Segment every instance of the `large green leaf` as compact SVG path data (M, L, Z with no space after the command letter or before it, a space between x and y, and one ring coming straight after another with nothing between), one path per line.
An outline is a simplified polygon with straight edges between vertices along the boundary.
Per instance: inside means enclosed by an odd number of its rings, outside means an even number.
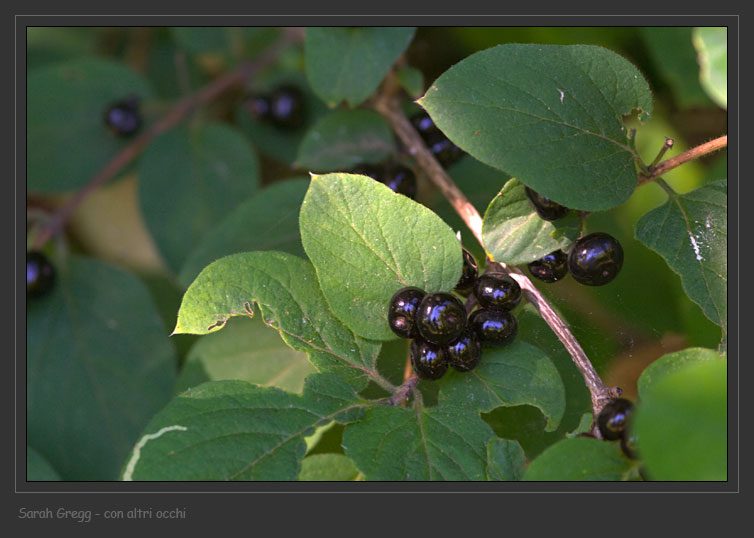
M721 355L711 349L701 348L688 348L683 350L667 354L660 357L651 363L641 374L637 382L637 387L640 398L650 392L655 384L666 376L688 367L689 365L704 361L717 360L721 360Z
M391 129L384 117L374 111L362 109L353 110L337 110L324 117L308 130L299 147L295 166L314 172L329 172L341 170L348 170L361 163L376 163L382 161L395 152L395 144Z
M322 291L337 317L356 333L367 338L385 340L395 338L387 323L387 309L391 296L403 286L417 286L429 292L449 291L457 284L462 268L461 247L452 230L434 213L412 200L365 176L346 174L329 174L313 177L300 214L301 238L307 254L316 268Z
M80 59L42 67L29 73L27 79L27 186L30 191L60 192L76 189L91 180L129 141L110 132L103 119L108 106L133 95L144 101L151 98L151 89L143 77L123 64L100 59Z
M276 250L302 256L304 252L299 233L299 211L309 183L308 179L298 178L274 183L240 204L206 234L193 249L180 271L178 279L186 288L208 264L222 257L230 254L260 250Z
M374 92L393 63L407 47L416 31L414 27L314 27L306 29L305 51L307 76L314 91L332 107L345 100L352 106L360 104Z
M577 216L571 212L566 218L553 222L547 221L540 218L529 202L525 192L525 186L514 178L508 181L500 192L490 203L485 213L482 231L485 249L497 261L509 264L518 265L529 263L559 249L566 251L578 233L579 225Z
M725 481L727 477L727 359L714 360L692 361L672 372L668 372L644 391L634 416L634 430L637 436L639 452L651 480L708 481Z
M312 432L315 426L333 420L352 420L363 405L345 383L332 374L321 374L308 379L303 395L294 395L275 388L263 388L241 381L217 381L205 383L178 396L154 417L133 449L123 469L122 479L130 480L297 480L306 447L304 437Z
M487 476L488 480L501 481L514 481L521 480L525 471L526 461L523 450L519 443L515 441L502 439L498 437L493 437L487 444Z
M311 361L318 369L334 370L351 381L359 389L367 382L365 375L375 375L375 364L380 347L379 343L363 339L355 335L333 316L319 288L314 268L309 262L290 254L272 251L232 254L211 264L203 270L185 294L179 312L174 334L207 334L221 329L231 316L252 316L252 304L257 303L265 322L279 331L286 343L294 349L308 353Z
M692 39L698 55L698 60L700 69L699 78L703 88L714 101L723 108L727 108L727 27L698 27L693 29Z
M618 205L627 199L636 186L635 154L629 146L622 117L638 107L644 120L652 110L652 95L641 73L625 59L608 50L593 46L571 46L506 44L476 53L455 65L437 79L420 102L443 132L457 145L482 162L505 171L543 195L574 209L602 210Z
M129 274L94 260L72 256L64 263L58 263L59 278L53 294L40 300L29 301L27 315L27 441L44 456L65 480L114 480L132 443L151 416L169 400L175 380L175 352L149 294L141 282Z
M41 26L26 26L26 67L28 72L44 65L53 64L72 59L95 55L97 50L97 43L104 29L93 27L63 27Z
M672 194L666 203L644 215L637 224L635 232L636 238L663 257L673 271L680 275L683 287L689 297L700 306L708 318L722 327L724 335L727 330L727 181L718 181L683 195Z
M60 481L61 477L44 457L31 447L27 446L26 461L26 481Z
M565 439L551 446L531 462L523 477L526 481L614 481L623 479L632 467L631 461L621 455L620 451L616 444L592 438L577 437L569 439Z
M382 407L369 410L363 420L346 426L343 436L343 445L346 455L351 458L367 480L393 481L406 480L456 480L465 481L486 479L487 456L486 443L493 434L489 427L480 418L478 414L450 407L439 407L411 409L396 407Z
M351 460L342 454L315 454L302 459L301 471L298 477L298 481L353 481L358 477L359 471Z
M250 144L238 131L220 123L207 123L194 127L186 127L175 129L155 139L143 155L140 168L139 191L140 203L146 223L167 263L175 272L179 270L193 248L217 222L221 220L241 202L256 192L259 179L259 164Z
M527 404L538 408L547 419L545 430L550 431L557 429L565 409L565 389L559 374L552 362L540 349L523 342L517 341L503 349L484 351L481 363L472 372L464 373L449 371L441 383L440 401L446 405L478 412L489 412L500 406L514 406Z

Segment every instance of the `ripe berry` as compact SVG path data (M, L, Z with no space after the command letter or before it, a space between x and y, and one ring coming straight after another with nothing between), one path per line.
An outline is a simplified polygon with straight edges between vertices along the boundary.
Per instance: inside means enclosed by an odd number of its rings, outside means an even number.
M419 378L434 380L441 378L446 372L448 368L443 347L417 338L411 342L410 353L410 358L413 369Z
M465 153L448 139L437 127L426 111L421 111L411 117L410 121L441 165L447 167L465 154Z
M291 85L284 85L277 88L272 91L269 98L270 102L269 120L278 127L285 129L296 129L301 127L305 121L303 97L300 90L296 87Z
M568 274L568 264L567 266L568 255L560 249L556 251L548 254L540 259L528 264L529 270L533 276L547 283L552 283L562 279Z
M458 338L466 325L467 317L464 305L454 296L448 293L440 292L439 293L427 294L422 300L419 306L416 318L416 325L420 336L426 341L441 345L445 345Z
M388 315L388 322L391 329L396 335L405 338L413 338L418 336L415 323L415 319L419 304L426 294L424 291L416 287L406 287L397 291L393 296L389 304Z
M389 169L387 174L382 181L392 190L397 193L402 194L412 199L415 199L417 188L417 183L415 173L409 168L402 165L395 165Z
M464 295L468 295L471 291L478 277L478 265L472 254L466 249L462 247L463 259L463 268L461 277L455 287L455 291Z
M542 219L549 221L553 221L564 217L570 209L561 205L541 195L530 188L526 186L525 191L527 196L533 208Z
M442 133L436 126L434 122L426 111L419 111L410 118L411 123L424 140Z
M570 251L568 258L568 267L574 279L581 284L596 286L607 284L617 276L623 264L623 250L619 242L613 237L606 233L596 232L583 237L575 242Z
M474 293L481 307L485 309L500 310L510 310L516 306L521 300L521 290L519 284L506 274L500 273L489 273L479 277L474 286Z
M632 433L626 429L620 439L620 445L623 452L629 459L638 460L638 455L637 447L638 437L633 433Z
M247 102L247 108L253 117L258 120L263 120L268 118L270 113L271 105L269 96L265 95L252 95Z
M469 325L476 333L481 343L485 347L501 347L506 345L514 340L517 333L517 322L514 316L510 312L497 310L478 309L469 316Z
M138 106L138 99L133 96L113 104L107 108L104 114L104 119L105 123L111 131L117 135L124 137L128 137L134 134L141 127L141 118Z
M445 351L446 359L449 365L459 371L464 372L470 371L478 365L481 359L482 350L482 346L477 335L470 327L464 330L459 338L448 345Z
M26 257L26 289L28 297L40 297L48 293L52 288L55 282L55 269L47 257L42 253L38 251L29 251Z
M622 398L617 398L606 405L599 414L597 420L597 424L600 432L605 440L616 440L623 436L633 407L633 405L629 400Z

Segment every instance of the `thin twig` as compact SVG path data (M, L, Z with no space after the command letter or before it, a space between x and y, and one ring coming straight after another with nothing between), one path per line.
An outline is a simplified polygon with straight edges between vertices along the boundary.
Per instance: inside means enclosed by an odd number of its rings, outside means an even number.
M374 104L376 110L385 116L400 139L430 179L441 191L464 221L479 242L483 245L481 230L482 226L482 219L478 212L458 188L426 146L420 136L400 109L396 100L388 94L377 98ZM620 394L620 389L607 387L601 379L581 347L566 325L539 291L518 268L499 263L500 267L518 282L527 298L565 346L573 361L583 376L591 395L593 413L595 418L605 405Z
M649 168L649 175L645 174L640 174L638 180L637 186L653 181L657 178L665 174L669 171L687 162L701 157L724 148L727 146L727 135L725 135L695 147L681 154L662 162L656 166Z
M283 36L254 61L244 62L234 70L216 79L193 94L188 96L177 103L164 115L114 157L86 184L62 205L51 218L35 240L33 248L37 249L42 247L52 235L57 233L82 202L96 189L113 177L138 156L155 137L166 132L177 124L199 105L209 102L230 88L245 81L249 76L274 63L283 49L301 37L298 32L284 32Z

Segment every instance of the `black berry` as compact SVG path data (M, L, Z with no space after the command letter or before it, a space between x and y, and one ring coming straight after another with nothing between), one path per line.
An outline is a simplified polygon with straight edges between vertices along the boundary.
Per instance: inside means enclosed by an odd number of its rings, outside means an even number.
M420 135L427 146L441 164L446 167L456 161L465 154L465 153L447 138L443 132L439 130L431 118L426 111L421 111L412 116L410 120L414 127Z
M411 342L410 353L410 358L413 369L419 378L434 380L441 378L446 372L448 368L443 348L441 346L427 342L417 338Z
M389 169L382 182L387 185L390 189L397 193L402 194L414 200L417 192L417 181L414 172L408 167L401 165L395 165Z
M517 322L514 316L510 312L497 310L478 309L469 316L469 325L476 333L483 347L501 347L506 345L513 341L517 333Z
M620 439L620 445L623 452L629 459L638 460L638 453L637 449L638 437L627 428L624 432Z
M447 344L458 338L466 325L467 317L464 305L454 296L448 293L441 292L426 295L420 303L416 318L416 325L420 336L426 341L441 345Z
M416 313L420 303L426 294L424 291L416 287L405 287L395 293L391 299L388 311L388 322L391 329L396 335L405 338L413 338L418 336L415 323Z
M48 293L53 287L56 278L54 266L44 254L38 251L27 252L26 261L26 289L28 297L40 297Z
M560 249L556 251L548 254L540 259L528 264L529 270L533 276L547 283L552 283L562 279L568 274L568 255Z
M599 414L597 420L597 424L602 437L607 440L616 440L622 437L627 428L628 421L634 405L629 400L622 398L617 398L606 405Z
M608 234L600 232L596 232L588 235L576 241L569 252L568 261L568 268L576 281L582 284L594 286L604 285L612 281L618 274L623 264L623 250L620 244L615 238Z
M521 300L521 290L519 284L506 274L500 273L489 273L479 277L474 286L474 293L481 307L485 309L502 310L510 310L516 306Z
M255 119L260 120L266 120L270 114L271 105L269 96L265 95L253 95L248 99L247 104L248 110Z
M138 99L131 97L115 103L108 107L104 114L104 119L105 123L111 131L117 135L124 137L129 137L138 131L141 125L141 117L138 104Z
M526 195L534 209L541 218L548 221L553 221L564 217L570 209L561 205L541 195L527 186L525 189Z
M442 132L438 129L429 115L426 111L419 111L410 118L411 123L423 139L427 140L428 139L442 134Z
M470 327L462 332L460 337L448 345L445 351L446 359L449 365L459 371L464 372L470 371L478 365L481 359L482 350L482 346L477 335Z
M275 125L284 129L296 129L301 127L305 121L303 97L300 90L296 87L291 85L283 85L272 91L269 98L270 105L269 120Z
M476 261L472 254L466 249L462 247L463 267L462 274L454 289L458 292L464 295L468 295L471 291L478 277L478 266Z

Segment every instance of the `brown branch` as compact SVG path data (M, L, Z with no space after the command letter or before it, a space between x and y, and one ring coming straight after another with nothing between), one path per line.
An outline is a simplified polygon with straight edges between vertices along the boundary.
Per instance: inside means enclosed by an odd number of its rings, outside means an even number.
M96 189L113 177L138 156L154 138L172 128L197 107L212 100L230 88L245 81L249 76L274 63L283 49L300 38L300 33L295 29L285 30L281 37L254 61L244 62L234 70L216 79L193 94L176 103L164 116L159 119L114 157L85 185L63 204L50 219L35 240L33 248L38 249L47 242L52 235L57 233L82 202Z
M727 135L725 135L695 147L681 154L662 162L656 166L649 168L649 175L640 173L637 186L639 186L656 179L671 170L687 162L704 156L715 151L725 148L727 145Z
M481 230L482 226L482 219L478 212L458 188L426 146L420 136L400 109L396 100L387 94L377 98L374 104L376 110L387 118L395 132L430 179L441 191L464 221L479 242L483 245ZM578 342L565 324L531 281L518 268L499 263L500 267L519 283L526 297L536 309L564 345L583 377L591 395L593 413L595 417L609 401L619 396L621 390L616 387L607 387L601 379Z

